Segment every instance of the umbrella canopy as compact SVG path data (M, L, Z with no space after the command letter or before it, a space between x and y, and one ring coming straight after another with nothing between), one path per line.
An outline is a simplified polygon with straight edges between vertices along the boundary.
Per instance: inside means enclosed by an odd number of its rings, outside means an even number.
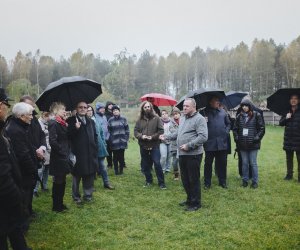
M67 110L73 110L79 102L83 101L87 103L92 103L102 92L101 84L100 84L95 81L79 76L73 76L71 77L64 77L57 81L50 83L45 90L40 96L36 102L36 106L37 105L41 111L49 111L50 106L54 102L61 102L65 104Z
M239 105L244 97L248 95L248 92L232 91L230 91L225 94L227 96L221 100L221 103L225 105L227 108L228 109L232 109Z
M290 102L289 102L291 95L298 95L300 98L300 88L284 88L278 90L273 94L267 98L267 107L272 111L280 115L285 115L289 112L290 108Z
M142 101L148 101L152 103L153 105L160 106L173 106L178 102L175 99L170 96L158 93L149 93L144 95L139 99Z
M197 110L198 109L205 107L209 104L210 99L214 96L218 97L220 100L224 98L225 98L225 94L223 90L212 88L199 88L201 89L190 91L185 95L186 96L181 97L179 101L177 102L176 107L180 109L181 111L183 108L183 103L186 98L194 98L196 102L197 106Z

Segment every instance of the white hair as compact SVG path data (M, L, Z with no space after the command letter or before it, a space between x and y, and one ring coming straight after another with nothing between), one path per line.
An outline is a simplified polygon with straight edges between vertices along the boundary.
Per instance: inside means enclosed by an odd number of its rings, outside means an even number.
M32 113L32 112L34 109L32 106L26 103L22 102L18 103L16 103L13 107L12 112L14 116L18 118L22 116L23 115L33 114Z

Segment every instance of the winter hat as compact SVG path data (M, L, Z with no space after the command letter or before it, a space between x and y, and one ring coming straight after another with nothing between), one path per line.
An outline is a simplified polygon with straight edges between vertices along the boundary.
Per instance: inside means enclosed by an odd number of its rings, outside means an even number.
M0 88L0 102L3 102L8 103L8 101L12 100L8 97L7 96L4 89L2 88Z
M112 110L112 112L116 109L120 111L120 107L116 105L113 105Z
M97 111L98 110L101 108L105 108L105 107L104 103L98 102L97 102L95 106Z
M172 115L176 114L174 113L179 113L180 115L181 111L176 107L174 107L172 111Z

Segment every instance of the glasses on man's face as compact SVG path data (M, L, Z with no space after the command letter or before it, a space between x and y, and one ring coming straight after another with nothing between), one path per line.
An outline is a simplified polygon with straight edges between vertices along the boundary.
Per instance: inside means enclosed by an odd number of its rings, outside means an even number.
M145 109L150 109L151 108L150 105L146 106L146 105L142 108Z
M83 109L87 109L89 107L85 106L79 106L76 108Z

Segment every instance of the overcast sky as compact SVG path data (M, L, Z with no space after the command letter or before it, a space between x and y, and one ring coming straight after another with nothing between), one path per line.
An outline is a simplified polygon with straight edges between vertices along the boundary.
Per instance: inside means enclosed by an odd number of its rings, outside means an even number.
M126 48L130 54L140 55L146 49L152 54L167 56L170 52L174 51L179 54L184 51L190 53L197 45L205 50L209 47L219 49L234 47L243 41L250 46L254 38L263 39L273 38L277 44L281 43L288 44L300 35L300 0L294 0L157 0L0 0L0 54L10 61L20 49L23 53L40 49L42 54L52 56L57 59L62 55L67 58L80 47L85 53L99 54L103 58L111 60L115 54Z

